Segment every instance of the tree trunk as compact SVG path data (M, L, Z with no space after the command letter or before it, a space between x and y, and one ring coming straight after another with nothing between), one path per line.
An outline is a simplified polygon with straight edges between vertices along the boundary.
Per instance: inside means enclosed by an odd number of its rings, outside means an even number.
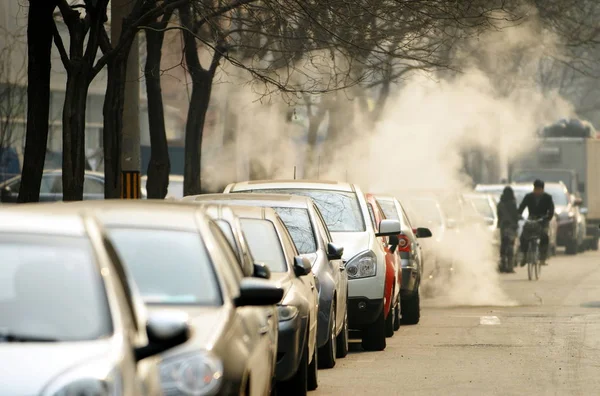
M107 63L107 86L103 110L103 132L105 175L105 199L116 199L120 197L121 187L120 182L122 135L125 87L127 56L131 48L131 44Z
M201 157L204 126L212 89L212 77L207 71L196 71L192 77L192 93L187 117L185 143L184 184L184 195L194 195L201 194Z
M85 165L86 161L85 150L85 126L87 97L89 84L89 68L80 60L71 61L71 67L68 72L63 113L63 162L62 167L63 201L75 201L83 199L83 187L85 175Z
M164 199L167 194L169 181L170 167L170 163L167 138L166 134L162 94L160 74L160 70L162 50L162 46L164 38L164 30L155 30L147 29L145 32L146 36L147 50L147 57L145 67L146 86L147 92L149 127L151 146L151 152L150 159L147 170L148 177L146 189L147 189L148 198L155 199Z
M38 202L47 146L49 125L50 86L51 57L53 26L53 12L56 5L54 1L44 0L30 0L27 35L28 45L28 97L26 141L21 182L19 193L18 202Z
M313 178L319 176L319 162L318 158L315 158L317 154L318 132L327 112L324 106L319 105L317 109L317 115L309 114L309 125L308 130L307 145L304 163L305 172L304 173L304 178Z

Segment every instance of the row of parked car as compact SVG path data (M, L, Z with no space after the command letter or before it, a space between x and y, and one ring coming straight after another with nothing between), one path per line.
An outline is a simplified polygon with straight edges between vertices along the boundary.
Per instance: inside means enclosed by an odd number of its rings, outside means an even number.
M0 358L10 363L0 375L3 393L14 395L111 394L138 395L303 394L318 387L318 369L331 368L348 353L350 338L358 338L366 351L381 351L402 324L417 324L420 319L420 288L424 275L425 260L420 240L433 236L429 228L414 226L404 206L394 197L363 193L357 185L346 183L295 180L233 183L223 193L183 197L179 200L93 200L4 206L0 211L0 256L4 265L0 280Z

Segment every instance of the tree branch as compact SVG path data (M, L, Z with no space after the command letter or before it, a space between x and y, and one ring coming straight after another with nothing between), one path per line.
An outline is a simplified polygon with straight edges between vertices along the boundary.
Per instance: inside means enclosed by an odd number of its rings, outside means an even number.
M61 36L59 32L55 21L53 21L53 35L55 44L59 52L61 60L68 73L71 67L71 63L65 47Z

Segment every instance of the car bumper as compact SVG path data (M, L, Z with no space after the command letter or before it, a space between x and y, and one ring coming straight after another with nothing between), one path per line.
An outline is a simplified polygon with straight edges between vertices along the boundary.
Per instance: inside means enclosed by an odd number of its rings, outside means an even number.
M348 316L349 328L353 330L361 330L375 322L383 310L384 306L384 302L383 298L377 299L371 299L363 297L349 297L348 302Z
M299 316L289 321L279 322L276 373L276 380L283 381L290 379L296 372L299 366L300 361L302 357L302 353L306 340L308 317L302 318Z

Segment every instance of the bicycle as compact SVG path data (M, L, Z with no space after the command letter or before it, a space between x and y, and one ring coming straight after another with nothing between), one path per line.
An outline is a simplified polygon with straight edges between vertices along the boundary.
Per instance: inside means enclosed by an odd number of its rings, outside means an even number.
M528 219L525 221L522 232L526 235L527 247L526 258L528 278L531 281L535 275L535 280L538 280L541 274L541 263L539 257L539 251L542 229L542 223L544 219L543 218L534 220Z

